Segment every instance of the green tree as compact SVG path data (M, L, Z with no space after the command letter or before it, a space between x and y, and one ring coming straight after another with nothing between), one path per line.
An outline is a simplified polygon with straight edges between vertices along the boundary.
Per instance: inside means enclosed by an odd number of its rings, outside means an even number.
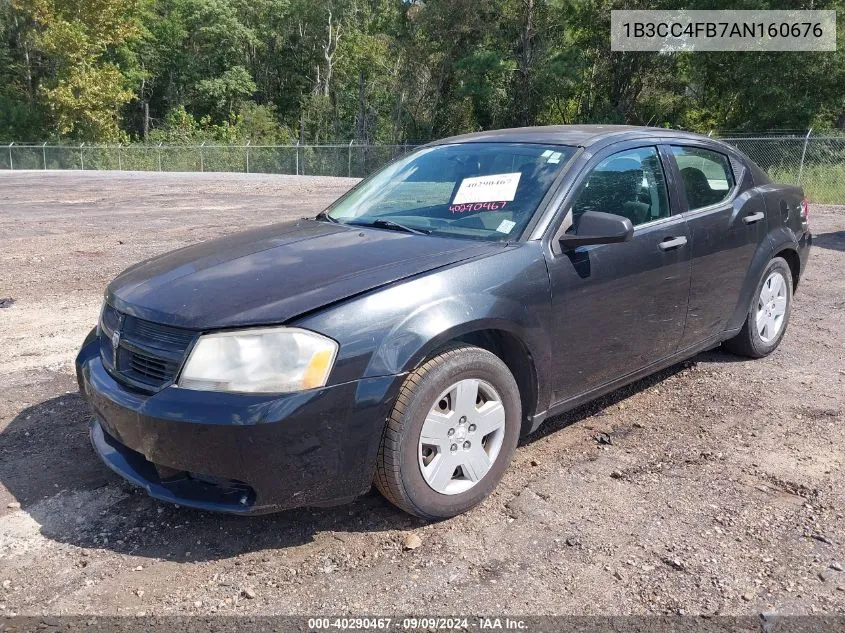
M0 0L0 139L21 141L37 139L41 136L46 125L45 114L35 98L33 87L33 55L24 36L26 25L26 17L13 7L8 0Z
M709 129L845 128L845 0L691 0L687 8L830 8L840 11L839 48L835 53L623 53L610 51L610 15L615 8L676 8L675 0L0 0L0 136L36 139L61 135L92 141L134 137L203 139L302 138L305 142L354 139L362 143L422 140L481 129L520 125L571 123L629 123Z
M56 133L61 136L112 141L120 137L119 116L121 108L134 96L121 69L115 61L117 50L132 42L139 34L137 21L138 0L16 0L15 8L28 18L32 27L22 36L27 46L40 53L43 62L48 68L39 85L38 95L51 114Z

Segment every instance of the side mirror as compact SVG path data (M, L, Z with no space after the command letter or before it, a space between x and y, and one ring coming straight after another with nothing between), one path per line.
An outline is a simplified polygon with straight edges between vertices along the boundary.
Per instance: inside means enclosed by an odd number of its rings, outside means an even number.
M613 243L629 241L633 236L633 226L630 219L614 214L592 211L587 211L581 215L576 230L572 233L564 233L559 240L560 246L564 251L571 250L584 245Z

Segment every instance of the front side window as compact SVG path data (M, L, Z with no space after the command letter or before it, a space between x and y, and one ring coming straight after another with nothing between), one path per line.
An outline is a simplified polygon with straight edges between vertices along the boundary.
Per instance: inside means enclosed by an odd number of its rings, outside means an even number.
M695 147L671 146L672 151L678 166L686 195L689 209L691 211L717 204L725 200L730 196L735 184L733 173L728 157L715 151Z
M669 216L670 212L664 174L656 147L645 147L625 151L615 154L603 161L589 174L580 191L572 208L574 223L585 211L594 211L620 215L629 219L634 226Z
M487 143L479 142L442 145L422 149L389 166L363 183L327 210L328 218L345 224L397 229L403 227L416 231L458 237L496 241L514 240L531 220L543 198L576 149L568 146L516 143Z

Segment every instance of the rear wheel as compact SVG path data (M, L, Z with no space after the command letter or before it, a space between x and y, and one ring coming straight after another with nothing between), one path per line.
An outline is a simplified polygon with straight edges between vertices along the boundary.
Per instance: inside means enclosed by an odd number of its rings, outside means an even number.
M747 317L742 329L737 335L723 344L726 349L737 354L754 358L760 358L766 356L775 350L784 336L791 312L793 281L790 267L783 258L777 257L770 261L764 272L753 296Z
M425 363L406 378L391 415L379 450L375 485L387 499L407 512L429 519L443 519L465 512L485 499L499 482L510 460L518 440L521 421L520 397L515 380L505 364L494 354L477 347L462 345L448 348Z

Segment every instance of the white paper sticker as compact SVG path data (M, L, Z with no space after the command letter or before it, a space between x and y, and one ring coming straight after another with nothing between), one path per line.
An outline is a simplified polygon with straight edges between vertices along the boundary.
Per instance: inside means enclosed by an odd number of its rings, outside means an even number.
M551 150L545 150L541 155L542 158L547 158L552 155L553 151Z
M513 201L515 196L521 175L520 171L514 173L496 174L485 176L464 178L451 204L458 204L484 202Z
M512 221L508 220L503 220L497 228L497 232L508 234L514 228L516 223Z
M550 156L547 161L547 163L551 163L555 164L559 163L562 155L560 152L555 152L550 155Z

